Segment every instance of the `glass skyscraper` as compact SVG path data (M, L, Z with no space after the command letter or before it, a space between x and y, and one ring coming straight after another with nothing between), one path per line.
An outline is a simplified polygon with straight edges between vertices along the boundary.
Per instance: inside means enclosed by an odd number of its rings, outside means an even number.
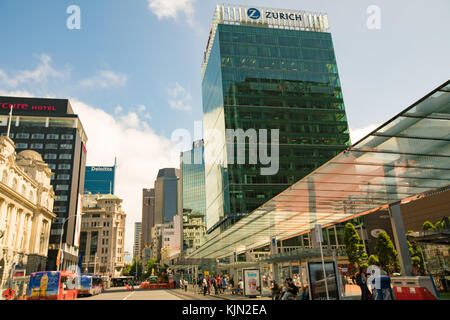
M205 145L205 159L206 211L208 232L225 229L320 166L350 145L347 120L331 35L328 31L327 16L296 11L262 8L228 7L217 5L204 57L202 72L203 114ZM279 129L279 171L272 175L261 175L260 169L268 166L259 163L251 164L247 153L245 164L229 163L229 153L236 145L226 142L226 129L256 130L267 129L269 134L267 142L271 142L271 129ZM249 140L245 140L245 147L249 150Z
M203 140L193 142L193 149L188 151L182 152L181 165L182 182L183 204L183 210L188 210L192 213L199 214L206 218L206 212L205 179L205 169L203 157L204 148L203 144Z
M114 189L115 171L116 165L112 166L86 166L85 176L84 193L101 194L114 194Z

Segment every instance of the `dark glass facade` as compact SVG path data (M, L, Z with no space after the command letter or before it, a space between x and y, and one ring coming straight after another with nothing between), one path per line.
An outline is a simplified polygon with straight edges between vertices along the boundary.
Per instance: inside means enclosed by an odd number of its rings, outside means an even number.
M96 194L98 193L103 194L114 194L115 167L116 166L86 166L84 193L89 193Z
M40 154L54 174L50 179L55 193L54 212L57 216L51 227L50 241L47 266L47 270L55 270L57 250L62 232L63 243L72 247L78 247L80 227L77 228L77 219L71 218L65 224L63 233L62 224L67 217L76 215L82 211L78 207L83 193L85 172L86 154L85 144L87 139L79 119L72 109L68 100L62 99L52 99L9 97L0 97L0 134L6 135L9 119L8 115L11 105L13 110L10 132L10 137L15 143L17 153L26 150L34 150ZM64 258L67 263L78 264L77 256L64 252ZM78 219L81 226L81 214Z
M182 153L181 169L182 177L183 208L188 210L192 213L199 214L206 218L205 177L205 169L203 155L204 149L202 141L197 147L195 144L193 149Z
M205 70L202 84L205 139L205 165L207 197L207 224L209 232L220 225L223 230L323 164L350 145L349 133L342 92L330 33L234 25L218 24ZM249 164L247 153L245 164L227 164L227 155L234 146L226 143L225 137L214 138L214 143L208 143L208 131L213 129L223 133L228 129L268 129L268 141L271 142L270 129L279 129L279 169L276 175L260 175L260 167L267 167L260 164ZM246 140L246 151L250 141Z

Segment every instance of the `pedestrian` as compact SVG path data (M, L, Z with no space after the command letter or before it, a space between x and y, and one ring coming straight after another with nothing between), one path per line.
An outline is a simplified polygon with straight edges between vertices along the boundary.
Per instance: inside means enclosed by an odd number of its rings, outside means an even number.
M279 300L280 292L281 294L281 289L280 287L274 279L273 281L272 279L270 288L271 290L271 299L274 300Z
M222 288L222 283L220 275L218 275L216 279L216 283L219 295L221 292L222 294L221 286Z
M184 286L184 282L183 278L180 278L179 283L179 288L182 290Z
M285 282L286 288L285 293L283 296L282 300L294 300L296 297L298 293L298 288L294 283L292 279L293 278L287 278Z
M222 280L222 287L221 285L223 293L225 293L225 291L227 287L227 281L226 277L223 277Z
M307 284L306 286L305 284L302 288L302 292L300 296L300 300L309 300L309 292Z
M361 291L361 300L370 300L370 294L369 289L367 283L366 269L364 267L360 267L359 272L356 274L355 279L356 284L360 287Z
M234 289L234 285L235 285L233 277L231 275L231 277L229 281L231 289L232 291Z
M204 276L202 281L203 291L203 295L205 296L208 290L208 282Z
M242 279L240 279L238 283L238 293L242 295L243 295L244 284Z
M383 269L378 266L371 266L368 271L370 276L367 280L367 284L371 291L371 300L393 300L393 294L391 286L391 279Z
M187 291L188 285L188 281L186 280L183 281L185 291Z
M217 280L214 278L213 277L211 281L212 283L212 287L213 285L215 295L218 295L218 287Z

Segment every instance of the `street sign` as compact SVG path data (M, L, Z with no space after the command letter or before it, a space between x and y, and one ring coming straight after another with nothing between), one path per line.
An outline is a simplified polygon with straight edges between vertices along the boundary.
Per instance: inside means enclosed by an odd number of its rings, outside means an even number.
M15 291L10 288L9 288L5 290L2 294L3 297L8 300L11 300L15 293Z
M25 274L26 270L22 269L15 269L13 273L13 277L21 277L25 276Z

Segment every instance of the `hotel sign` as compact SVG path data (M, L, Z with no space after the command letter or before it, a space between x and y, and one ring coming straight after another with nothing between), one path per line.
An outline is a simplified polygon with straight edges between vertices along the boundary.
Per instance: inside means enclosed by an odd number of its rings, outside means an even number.
M41 115L46 114L68 114L68 100L62 99L49 99L33 98L11 97L0 97L0 114L9 114L10 110L13 109L13 115L28 115L37 114Z

